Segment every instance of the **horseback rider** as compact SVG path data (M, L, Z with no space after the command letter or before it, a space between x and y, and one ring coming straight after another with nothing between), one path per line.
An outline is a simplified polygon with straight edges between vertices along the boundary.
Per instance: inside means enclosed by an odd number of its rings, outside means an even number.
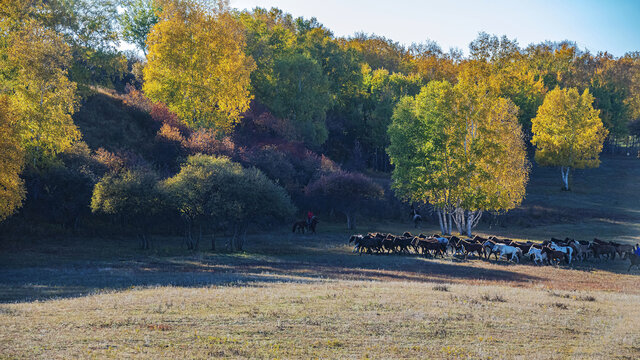
M640 257L640 244L636 244L636 246L634 250L634 254L639 257Z
M309 227L311 225L312 221L315 216L311 211L308 211L307 216L307 227Z

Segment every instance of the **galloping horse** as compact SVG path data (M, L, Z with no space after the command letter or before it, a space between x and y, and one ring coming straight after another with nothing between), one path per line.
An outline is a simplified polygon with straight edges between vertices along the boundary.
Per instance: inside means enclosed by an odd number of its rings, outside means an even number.
M628 272L630 272L631 268L634 266L640 268L640 256L637 255L632 253L627 253L626 256L630 261L630 265L628 269Z
M313 216L310 223L307 223L307 221L299 221L294 223L293 226L292 232L298 232L304 234L306 229L307 230L311 231L314 235L316 232L316 227L319 222L319 221L316 216Z

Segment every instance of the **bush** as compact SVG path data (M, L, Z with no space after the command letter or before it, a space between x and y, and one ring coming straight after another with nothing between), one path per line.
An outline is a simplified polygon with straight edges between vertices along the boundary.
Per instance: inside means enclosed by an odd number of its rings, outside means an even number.
M283 186L290 192L302 189L304 185L299 184L296 180L297 171L296 170L285 153L278 150L275 146L269 145L255 149L247 155L249 163L259 169L272 180L276 181Z
M26 182L28 191L22 218L31 222L55 224L60 225L62 230L77 230L82 220L90 214L89 204L94 185L107 168L92 156L88 146L83 142L78 142L60 154L58 158L46 163L41 163L38 167L28 166L22 175Z
M306 195L315 200L317 205L326 209L333 209L338 211L344 213L347 219L347 225L349 229L354 229L356 225L356 214L367 206L371 206L371 203L382 199L384 194L382 187L374 182L369 178L359 173L354 173L339 171L327 175L323 175L317 180L309 184L305 190Z
M136 235L140 238L142 247L146 249L150 248L150 230L156 216L165 209L166 202L164 194L159 187L157 175L147 170L138 169L125 171L118 173L111 173L106 175L95 185L91 199L92 212L118 216L122 223L133 222Z
M164 188L171 198L173 204L183 217L186 225L185 240L188 248L196 249L202 237L202 231L214 230L232 227L234 234L230 244L234 250L242 250L247 228L251 222L266 224L273 220L283 220L289 218L294 211L290 198L283 188L269 180L260 170L253 168L247 169L225 157L219 157L200 154L188 158L178 174L164 181ZM192 235L194 226L200 231L194 241Z

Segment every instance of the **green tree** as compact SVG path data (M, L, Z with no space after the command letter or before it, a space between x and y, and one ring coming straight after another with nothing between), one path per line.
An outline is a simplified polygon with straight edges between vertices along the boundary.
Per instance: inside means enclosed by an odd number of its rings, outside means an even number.
M232 229L234 234L230 241L231 249L242 250L249 222L263 223L275 219L280 220L289 218L294 210L289 197L282 187L275 184L257 169L244 169L240 164L232 162L227 157L218 157L198 154L189 157L178 174L164 181L164 187L178 210L185 220L186 228L186 243L189 248L196 249L202 237L202 231L213 231L227 227ZM196 240L192 234L194 226L198 231ZM212 248L215 243L212 237Z
M223 132L230 131L240 118L240 113L248 109L252 97L249 90L251 72L255 67L253 60L244 53L245 38L238 20L234 19L221 1L208 2L181 0L161 2L162 10L159 21L153 28L147 39L148 48L147 65L144 69L144 81L143 89L147 96L153 100L165 103L184 123L193 128L208 128Z
M335 210L342 213L346 216L348 229L355 229L356 225L356 215L364 209L374 201L382 199L384 194L383 188L367 177L361 174L338 171L322 176L317 180L309 184L305 190L305 194L315 200L315 204L323 207L328 210Z
M274 8L268 10L257 8L250 12L246 11L238 15L247 32L247 51L256 61L257 67L251 76L251 81L258 103L266 106L271 113L277 117L277 125L268 129L290 140L303 141L310 146L317 147L326 141L328 134L326 123L326 113L334 103L337 93L343 90L343 85L348 77L348 65L338 44L331 36L315 19L307 20L300 18L294 20L292 16Z
M437 211L442 233L450 233L453 222L457 225L459 232L471 235L471 229L476 225L484 211L506 211L519 205L524 197L529 170L522 137L522 131L517 119L517 106L509 100L491 96L487 85L461 76L457 85L453 86L447 82L432 81L414 98L404 97L396 108L389 131L391 142L388 151L392 163L395 167L392 175L394 188L400 197L411 202L430 202Z
M45 10L40 16L41 20L46 27L60 34L71 49L73 60L70 65L69 72L70 79L78 84L80 93L85 94L92 92L91 86L113 86L115 80L121 78L127 68L126 59L117 48L119 40L118 27L118 6L122 0L52 0L48 1L42 1L45 5Z
M455 98L452 85L447 82L432 81L415 97L403 97L394 110L392 122L389 128L390 144L387 150L394 169L392 174L393 186L397 196L406 201L421 203L429 202L436 209L442 233L450 234L452 222L451 215L455 209L456 188L459 180L463 175L459 165L455 162L456 148L459 144L458 139L463 138L462 128L456 124L454 113Z
M154 0L126 0L124 3L124 11L119 19L122 30L122 35L123 39L133 44L144 53L145 57L147 54L147 47L146 43L148 34L150 33L151 29L159 20L158 13L160 10Z
M538 110L537 116L532 121L533 137L531 143L536 146L535 161L544 166L560 166L564 190L569 190L569 177L571 169L598 167L600 162L599 155L602 149L603 142L608 133L599 116L599 111L593 108L594 97L586 90L580 95L576 88L564 89L556 88L547 94L543 103Z
M164 194L159 187L157 175L149 171L141 170L128 170L120 173L113 173L105 175L95 186L91 200L91 208L93 212L119 216L122 222L128 222L130 226L135 227L135 233L140 238L142 249L149 249L151 245L151 227L157 215L165 206Z
M329 82L318 63L305 54L293 54L275 60L272 80L260 90L261 98L277 117L289 119L289 125L285 136L294 140L302 140L313 146L317 146L325 142L328 134L325 122L326 113L330 106Z

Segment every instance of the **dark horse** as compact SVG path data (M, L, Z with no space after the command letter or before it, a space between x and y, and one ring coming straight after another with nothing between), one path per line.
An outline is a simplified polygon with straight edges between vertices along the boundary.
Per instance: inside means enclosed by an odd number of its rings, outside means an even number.
M628 257L630 261L630 265L628 269L628 272L630 272L631 268L634 266L640 268L640 256L639 256L635 254L627 254L627 258Z
M307 221L299 221L294 223L293 226L292 232L296 232L304 234L306 230L311 231L314 235L316 232L316 227L319 222L319 220L314 216L309 224Z

